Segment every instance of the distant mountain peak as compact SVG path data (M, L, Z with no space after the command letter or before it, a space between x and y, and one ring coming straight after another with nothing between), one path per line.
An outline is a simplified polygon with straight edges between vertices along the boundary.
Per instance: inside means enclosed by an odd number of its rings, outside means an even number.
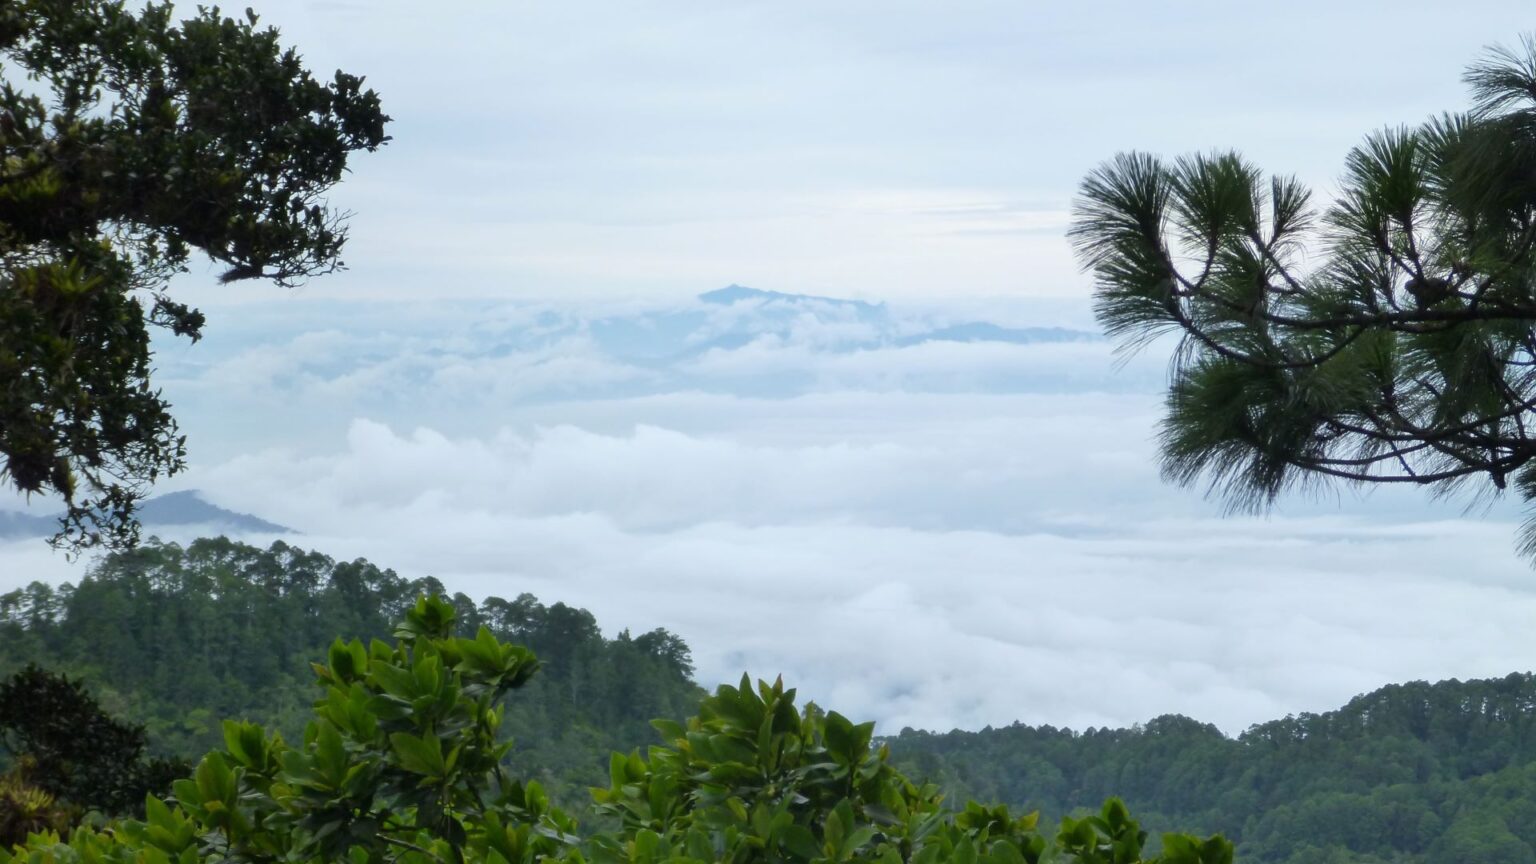
M293 529L264 520L252 515L224 509L208 502L199 490L187 490L163 495L145 501L138 509L139 520L147 526L162 525L167 526L212 524L231 530L255 533L296 533Z
M137 507L136 517L147 531L184 526L206 526L231 533L274 534L298 534L293 529L244 513L228 510L209 503L197 489L163 494L145 501ZM60 523L59 514L45 516L26 513L0 513L0 538L47 537L57 533Z
M719 305L731 305L739 302L760 301L791 304L814 303L855 307L862 310L875 311L884 308L884 303L874 304L863 301L808 295L785 293L752 288L734 284L698 295L698 299L704 302Z

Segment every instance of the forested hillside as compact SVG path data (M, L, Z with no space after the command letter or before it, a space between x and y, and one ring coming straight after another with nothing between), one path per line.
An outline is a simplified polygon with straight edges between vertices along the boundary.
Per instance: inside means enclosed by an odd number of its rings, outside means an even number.
M1254 726L1234 740L1213 727L1179 716L1164 716L1132 729L1072 730L1018 725L975 732L926 733L906 730L890 740L897 764L915 775L938 779L953 797L998 801L1040 810L1048 820L1118 794L1152 829L1220 832L1238 842L1239 860L1254 862L1432 861L1437 862L1533 862L1536 850L1536 676L1518 673L1498 680L1394 685L1356 698L1341 709L1323 714L1305 714Z
M182 546L158 542L104 558L79 585L51 588L40 583L0 596L0 675L29 662L84 677L109 711L146 725L153 750L190 759L220 745L219 719L245 718L273 726L296 742L315 697L313 661L322 660L335 637L386 638L420 594L445 594L457 609L458 632L469 636L483 623L500 638L530 646L544 665L508 702L504 730L518 742L511 761L573 805L585 799L585 787L606 783L608 755L658 741L648 720L693 714L704 692L693 682L690 651L681 638L664 630L605 639L591 614L559 603L546 606L529 594L476 602L430 578L408 579L364 561L339 561L280 542L265 550L217 537ZM1256 726L1235 739L1190 718L1164 716L1132 729L1073 730L1024 726L940 734L906 730L889 739L898 768L941 784L955 807L969 798L1040 811L1045 825L1119 795L1150 829L1222 833L1238 842L1241 861L1310 864L1339 861L1536 862L1536 677L1520 673L1500 680L1396 685L1357 698L1337 711L1293 717Z
M84 677L109 711L146 725L153 750L193 758L222 744L220 720L245 718L282 730L289 740L298 740L315 695L312 661L323 660L334 638L385 638L419 595L451 596L461 634L472 635L483 622L499 637L534 649L542 664L539 674L508 703L503 728L517 743L512 757L520 771L540 778L562 798L584 798L584 786L605 780L608 754L657 740L649 719L685 717L704 694L691 680L691 656L685 642L664 630L606 640L591 613L559 603L546 606L531 595L475 601L461 593L451 595L433 577L410 580L363 560L339 561L277 541L267 550L216 537L186 545L152 542L132 551L106 556L78 585L55 588L39 583L0 596L0 676L28 662Z

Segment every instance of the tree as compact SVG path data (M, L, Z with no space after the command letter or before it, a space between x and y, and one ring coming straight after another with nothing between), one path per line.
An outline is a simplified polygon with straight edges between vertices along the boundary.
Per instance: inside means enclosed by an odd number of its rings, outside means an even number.
M1437 117L1418 127L1378 131L1348 155L1341 197L1319 215L1296 178L1264 176L1234 153L1187 156L1170 162L1141 152L1119 155L1083 180L1070 234L1082 262L1095 278L1096 315L1109 333L1136 347L1170 332L1180 337L1160 436L1164 477L1187 485L1203 478L1235 508L1266 508L1285 490L1333 480L1365 485L1407 482L1446 492L1468 484L1498 495L1512 482L1526 503L1536 498L1536 251L1536 42L1527 39L1519 52L1497 48L1465 73L1474 101L1470 112ZM1535 518L1524 527L1523 552L1536 555Z
M351 152L376 149L387 140L379 99L358 77L338 71L326 84L315 80L272 28L258 28L254 12L239 21L201 7L195 17L173 24L171 3L126 7L122 0L13 0L0 5L0 382L0 476L21 493L57 493L68 507L55 543L74 549L101 543L129 545L138 537L132 509L153 481L183 468L185 448L167 403L151 383L149 325L198 340L205 316L166 294L167 283L198 253L225 267L222 281L260 277L288 286L341 267L345 220L322 196L342 178ZM7 78L25 72L25 83Z
M141 805L146 793L168 791L172 780L187 773L188 767L178 761L143 758L147 737L142 726L126 723L107 714L78 681L30 665L0 683L0 751L11 759L13 792L23 783L73 808L102 810L110 814L128 813ZM26 797L18 792L11 803L21 802Z
M1536 859L1531 848L1512 834L1503 820L1492 814L1480 813L1458 819L1442 837L1429 850L1435 861L1447 864L1532 864Z
M658 628L634 638L634 644L641 650L666 662L682 675L691 676L695 670L690 649L681 637L662 628Z

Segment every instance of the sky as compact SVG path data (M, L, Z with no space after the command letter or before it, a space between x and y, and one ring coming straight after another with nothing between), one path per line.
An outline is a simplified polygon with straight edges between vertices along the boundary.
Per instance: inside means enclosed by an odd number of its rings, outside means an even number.
M156 376L190 436L191 470L165 485L303 531L299 545L439 579L474 596L533 594L590 608L607 631L668 627L693 646L702 684L779 674L825 706L896 730L1035 723L1087 728L1183 713L1233 731L1292 712L1328 710L1357 693L1396 681L1501 675L1536 666L1536 572L1512 552L1518 506L1425 501L1410 489L1288 498L1269 516L1233 516L1201 492L1162 483L1154 450L1168 346L1126 357L1095 333L1086 278L1064 238L1077 181L1118 150L1180 153L1234 147L1269 171L1298 174L1325 200L1347 151L1364 133L1465 105L1459 72L1489 42L1514 42L1530 20L1525 3L1295 3L1269 9L1231 3L414 3L287 0L256 7L317 69L365 73L394 119L387 148L359 156L332 201L353 213L346 271L290 292L256 284L220 285L198 267L175 290L210 314L202 343L157 342ZM79 578L90 562L68 562L37 542L0 543L0 587ZM756 295L715 303L698 296L733 283L793 295L859 299L864 305ZM1003 329L972 342L942 334L978 322Z
M1141 149L1170 155L1235 147L1268 171L1299 176L1325 190L1340 173L1345 152L1368 131L1464 106L1460 72L1491 42L1513 43L1532 24L1524 2L1298 2L1270 5L1221 2L715 2L402 2L398 0L264 0L256 10L300 48L313 69L359 72L383 95L395 142L360 160L335 201L355 213L348 274L315 283L305 292L330 296L680 299L733 282L784 291L865 298L1079 296L1087 289L1062 238L1074 189L1083 175L1119 150Z

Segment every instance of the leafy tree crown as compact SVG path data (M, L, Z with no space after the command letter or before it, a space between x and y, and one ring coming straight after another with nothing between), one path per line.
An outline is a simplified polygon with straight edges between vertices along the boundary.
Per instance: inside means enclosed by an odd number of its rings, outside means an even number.
M378 96L356 76L338 71L330 81L315 80L274 29L259 27L254 12L239 20L201 6L195 16L175 24L170 3L127 6L122 0L12 0L0 5L0 382L0 476L21 493L57 493L69 506L56 542L72 550L99 543L130 544L138 536L131 510L152 482L184 466L185 446L167 403L151 382L150 325L198 340L205 315L168 295L167 284L198 253L224 267L223 281L261 277L286 286L340 268L345 219L323 196L344 175L351 152L376 149L387 140Z

